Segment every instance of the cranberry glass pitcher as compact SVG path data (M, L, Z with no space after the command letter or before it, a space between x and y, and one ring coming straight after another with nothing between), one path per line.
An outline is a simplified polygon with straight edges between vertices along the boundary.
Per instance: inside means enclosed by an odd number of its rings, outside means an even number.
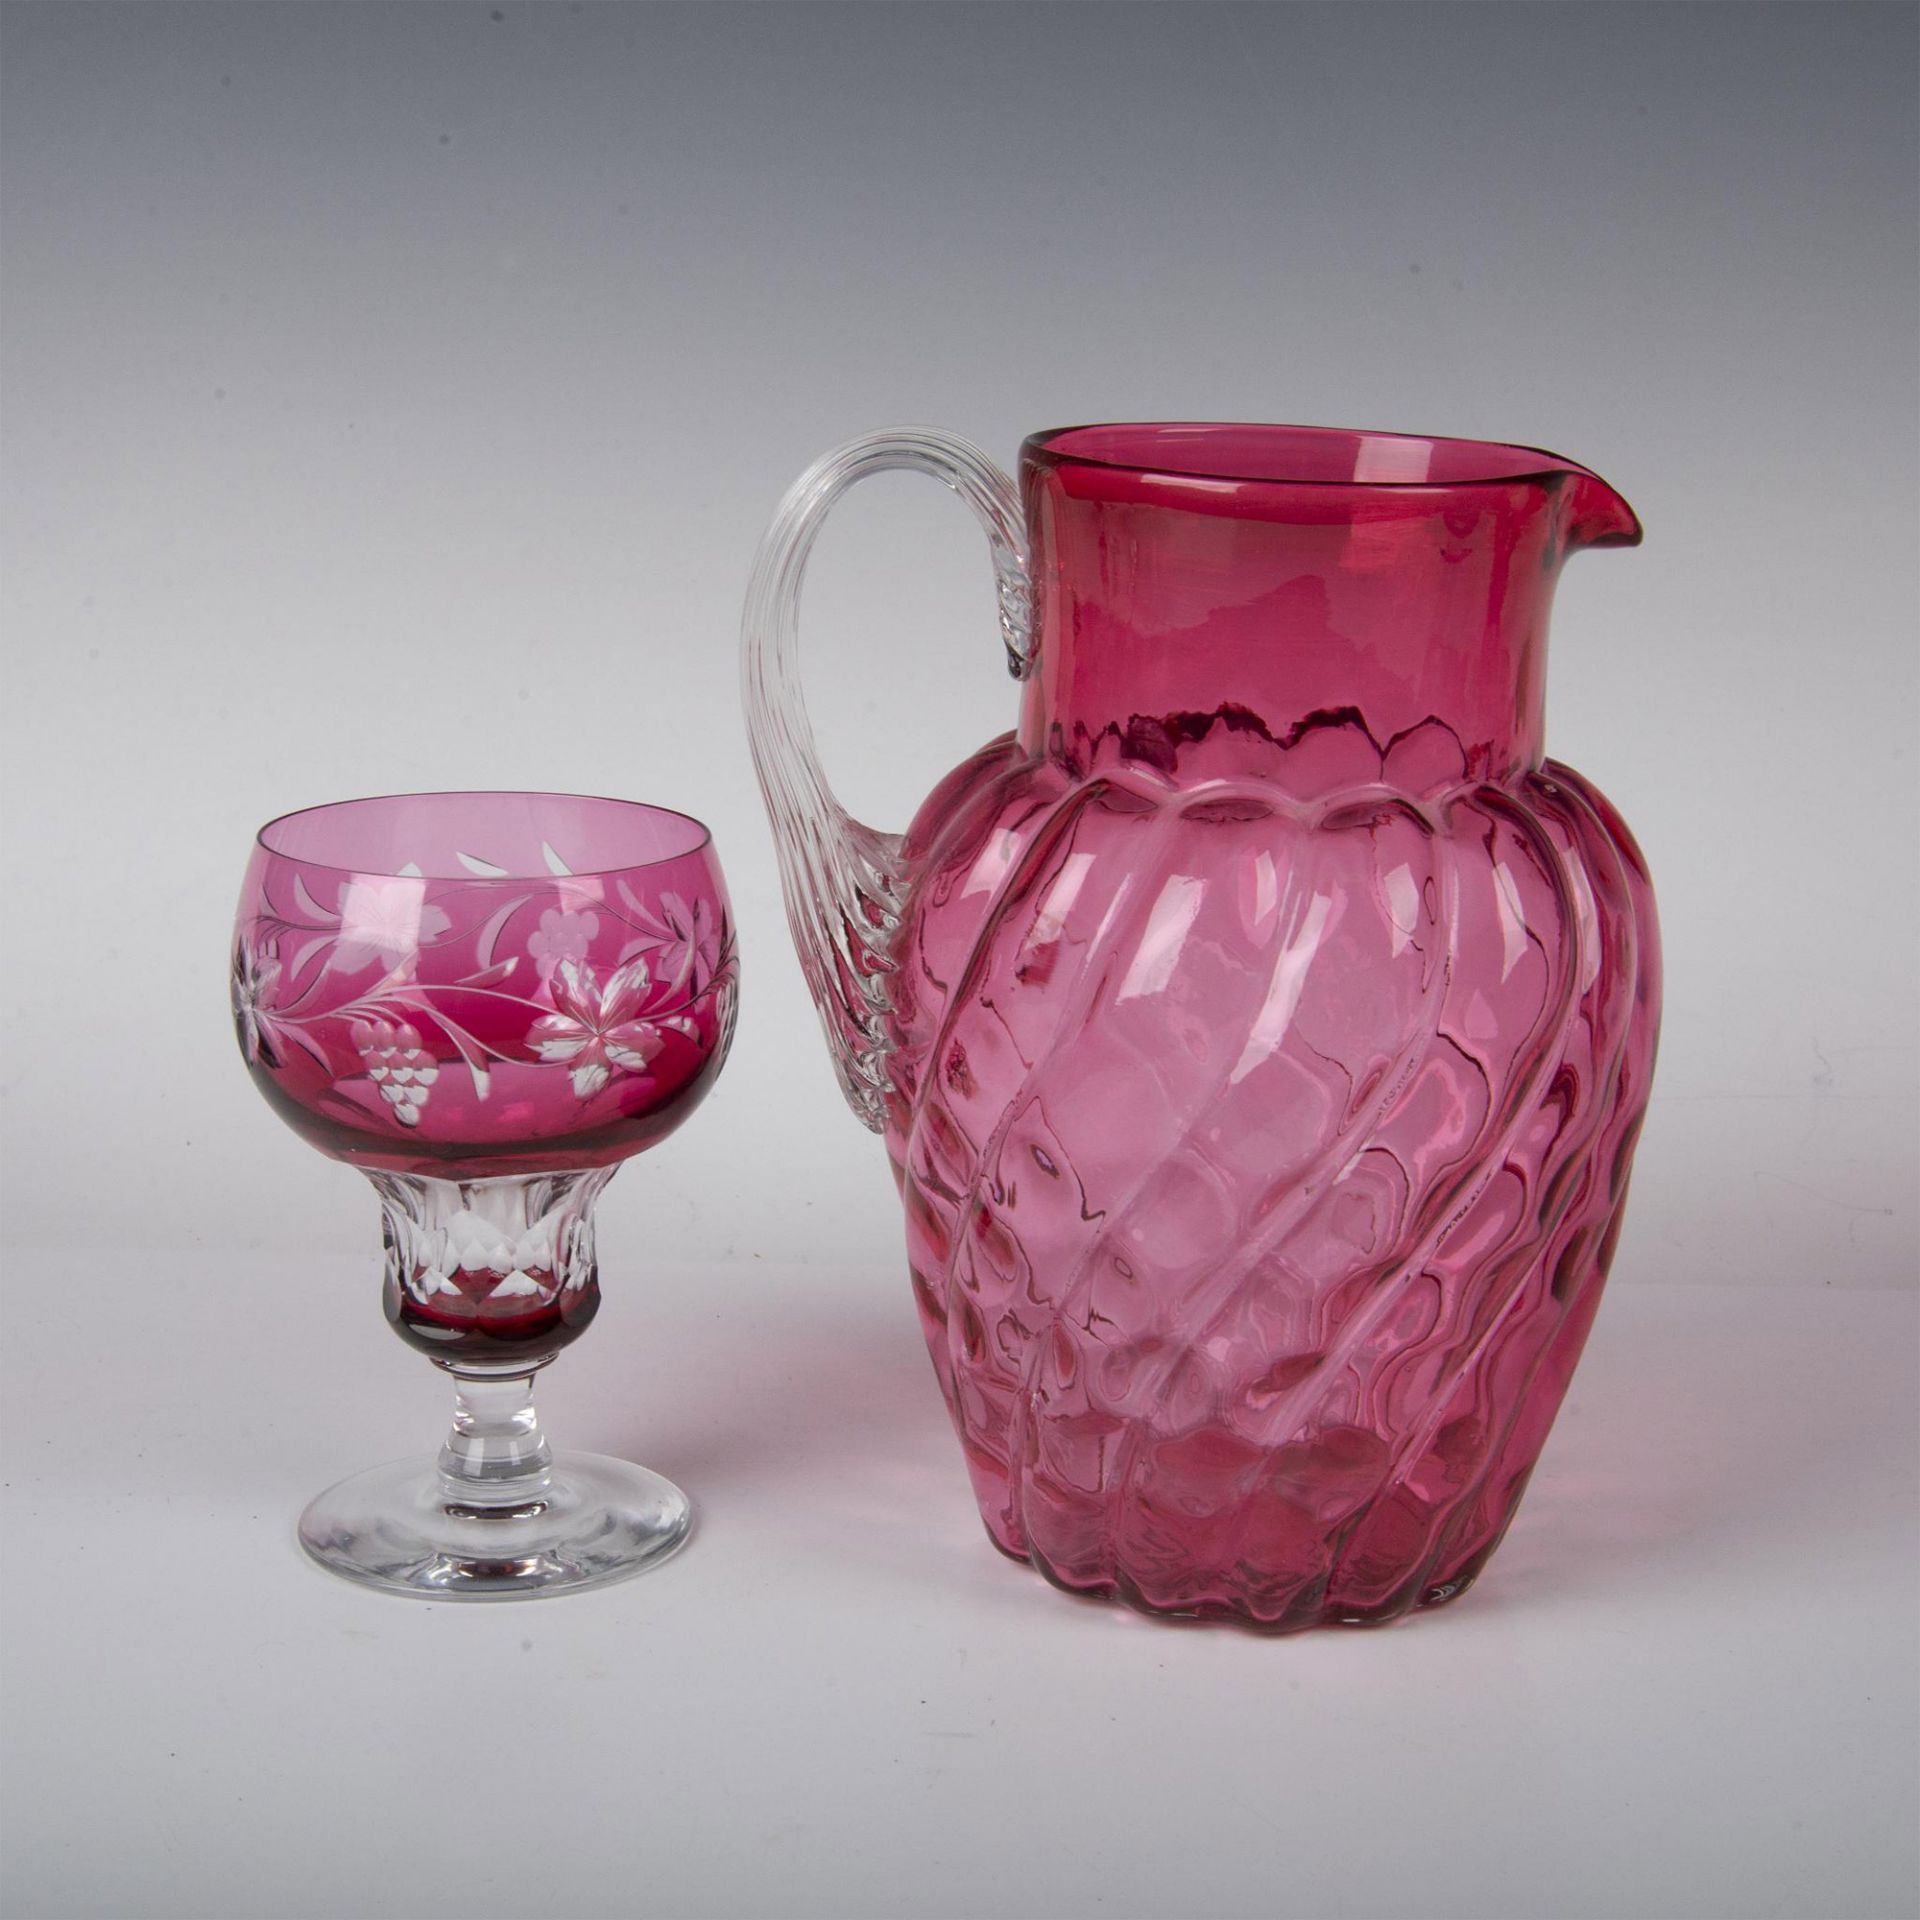
M1019 491L973 448L937 433L872 436L824 458L789 493L758 557L745 618L745 688L755 759L779 842L789 921L851 1106L885 1141L904 1204L915 1299L990 1537L1064 1588L1164 1613L1236 1617L1270 1628L1383 1621L1465 1591L1509 1525L1580 1354L1616 1241L1654 1057L1660 982L1653 901L1640 853L1606 800L1542 751L1546 619L1562 561L1583 548L1637 543L1633 511L1592 472L1522 446L1278 426L1152 424L1055 430L1025 443ZM931 473L961 493L988 531L1021 720L937 785L903 836L851 820L825 785L796 678L797 595L821 518L850 483L892 467Z

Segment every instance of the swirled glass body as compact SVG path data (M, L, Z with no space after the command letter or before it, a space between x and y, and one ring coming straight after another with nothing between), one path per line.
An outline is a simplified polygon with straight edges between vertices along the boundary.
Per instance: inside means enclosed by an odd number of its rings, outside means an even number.
M1370 783L1295 802L1277 783L1175 779L1132 763L1076 775L1008 743L983 754L929 825L895 952L897 1046L886 1137L906 1203L910 1260L923 1324L992 1538L1065 1586L1167 1611L1236 1614L1268 1627L1384 1618L1465 1589L1506 1529L1578 1358L1614 1245L1651 1069L1658 981L1650 891L1635 848L1603 800L1564 768L1407 796Z

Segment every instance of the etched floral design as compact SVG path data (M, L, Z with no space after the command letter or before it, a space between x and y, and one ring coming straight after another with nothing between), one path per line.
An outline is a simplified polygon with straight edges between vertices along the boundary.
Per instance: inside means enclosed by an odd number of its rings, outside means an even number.
M410 876L355 876L344 883L339 894L340 929L330 948L329 964L342 970L356 970L377 962L390 971L445 935L452 924L444 909L425 900L425 880Z
M665 1045L657 1022L636 1018L652 987L652 974L645 959L635 959L618 968L602 983L591 966L567 959L558 966L550 983L556 1011L534 1023L529 1036L543 1062L567 1065L576 1096L584 1100L602 1091L615 1071L643 1074Z
M339 886L337 907L328 907L297 872L235 958L232 988L236 1029L249 1062L305 1074L308 1060L334 1085L344 1076L373 1085L396 1125L420 1129L443 1064L465 1070L476 1102L489 1101L498 1069L565 1068L572 1097L589 1101L624 1074L642 1077L649 1090L675 1087L723 1059L730 1034L735 958L726 906L671 893L653 908L622 881L623 905L562 885L546 897L501 887L506 899L466 902L444 885L408 869L391 876L354 875ZM377 965L383 972L342 1001L325 983ZM448 1125L464 1125L471 1108L442 1098ZM515 969L529 966L537 978L515 992Z
M279 1064L272 1043L272 1017L270 1012L283 972L276 945L270 943L257 952L243 942L236 947L230 983L233 1014L243 1054L248 1064Z
M383 1019L354 1020L349 1028L367 1075L402 1126L416 1127L440 1072L437 1064L421 1047L421 1035L411 1023Z
M622 891L640 936L628 942L621 958L637 954L649 955L660 977L675 986L687 986L697 995L721 965L727 929L709 901L700 897L690 902L675 892L662 893L651 907L636 897L622 881Z
M543 976L550 974L564 962L585 963L600 926L600 916L592 911L578 911L559 908L544 910L540 915L538 929L526 938L527 951L539 965Z

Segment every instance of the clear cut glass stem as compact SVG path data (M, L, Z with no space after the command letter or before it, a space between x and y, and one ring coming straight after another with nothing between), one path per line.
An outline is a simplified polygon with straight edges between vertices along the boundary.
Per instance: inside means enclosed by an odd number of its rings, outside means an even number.
M533 1397L533 1370L500 1375L455 1372L455 1414L437 1461L442 1492L449 1510L476 1518L524 1518L543 1511L552 1486L553 1456L540 1425Z
M591 1453L551 1451L534 1407L533 1378L589 1324L599 1298L591 1212L612 1168L465 1179L374 1171L385 1217L387 1318L408 1345L430 1357L454 1382L454 1418L436 1456L398 1461L355 1475L318 1495L302 1516L299 1535L305 1551L325 1568L367 1587L433 1599L503 1599L578 1590L622 1579L670 1556L689 1536L692 1509L680 1488L640 1465Z
M406 1342L461 1378L487 1380L529 1374L584 1332L597 1310L599 1295L592 1212L613 1168L467 1180L375 1171L368 1174L382 1201L386 1248L385 1303L388 1320Z

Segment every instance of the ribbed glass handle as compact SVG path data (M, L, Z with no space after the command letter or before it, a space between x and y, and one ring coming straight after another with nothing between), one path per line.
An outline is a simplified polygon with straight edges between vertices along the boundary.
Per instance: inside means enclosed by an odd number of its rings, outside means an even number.
M846 1098L864 1125L882 1130L887 1079L887 976L894 966L889 949L904 889L901 838L853 819L832 794L819 760L798 673L798 610L805 567L826 514L849 487L875 472L910 469L943 481L969 505L987 533L996 572L1001 633L1011 673L1023 679L1031 668L1031 596L1024 525L1017 493L1007 475L969 443L938 431L912 430L865 435L824 456L798 479L783 500L756 555L742 621L743 693L753 756L778 846L788 920Z

